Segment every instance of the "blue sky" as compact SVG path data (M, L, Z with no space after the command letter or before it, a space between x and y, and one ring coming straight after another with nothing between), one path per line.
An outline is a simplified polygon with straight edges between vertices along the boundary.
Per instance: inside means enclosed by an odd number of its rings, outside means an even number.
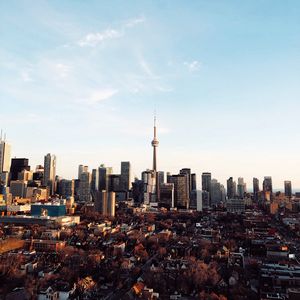
M29 157L32 167L43 161L43 155L50 152L58 156L58 173L68 178L76 175L78 164L86 164L93 168L104 162L118 172L120 160L131 160L135 174L139 176L141 170L151 167L151 147L153 111L157 111L159 141L159 169L176 172L183 167L191 167L199 176L204 171L211 171L214 177L224 183L229 176L244 177L250 186L253 175L261 179L266 175L272 175L275 187L282 187L284 180L292 180L294 187L300 187L300 141L299 137L300 89L300 1L263 0L259 1L80 1L19 1L0 1L0 126L6 131L15 156Z

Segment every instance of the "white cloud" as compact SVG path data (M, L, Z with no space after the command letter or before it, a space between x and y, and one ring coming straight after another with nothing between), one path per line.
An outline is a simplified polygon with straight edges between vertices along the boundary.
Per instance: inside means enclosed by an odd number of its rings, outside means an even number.
M93 47L99 44L104 42L105 40L109 40L118 38L122 36L122 33L116 30L112 29L107 29L101 32L92 33L88 33L85 37L78 42L79 46L83 47L90 46L88 47Z
M195 72L199 70L201 66L201 63L199 61L195 60L191 62L184 62L184 64L188 69L191 72Z
M136 26L138 24L143 23L145 22L145 18L143 17L139 17L137 18L132 19L128 20L125 24L125 28L126 27L130 28Z
M27 70L22 70L20 73L21 79L25 82L29 82L33 81L32 77L30 76L30 72Z
M106 88L106 89L97 90L93 91L90 95L86 100L87 103L91 104L95 104L108 99L112 97L119 92L118 91L118 90L110 88Z
M62 78L66 78L68 75L70 71L70 67L68 65L60 63L57 63L55 66L55 68L57 72L59 77Z

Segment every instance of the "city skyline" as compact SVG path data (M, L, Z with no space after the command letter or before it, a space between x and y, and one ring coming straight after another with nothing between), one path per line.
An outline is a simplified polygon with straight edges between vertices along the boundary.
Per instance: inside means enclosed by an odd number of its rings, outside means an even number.
M300 173L296 167L300 162L298 133L299 89L297 79L299 75L299 3L292 1L288 4L271 1L250 1L237 6L234 1L211 3L200 1L185 5L177 1L159 3L131 3L125 11L119 1L113 1L108 4L93 2L86 3L63 1L43 1L36 3L29 1L12 1L0 4L0 16L5 28L0 35L0 81L1 125L12 147L12 156L29 158L31 167L42 163L46 152L57 155L57 173L66 178L76 177L78 164L90 165L90 169L104 163L118 171L120 161L131 161L134 176L152 166L151 146L153 109L157 109L159 146L158 151L158 169L175 173L182 168L190 167L198 176L207 171L224 184L229 177L243 177L250 187L253 177L259 178L261 183L264 176L272 175L274 187L282 189L284 180L292 180L293 190L300 186Z

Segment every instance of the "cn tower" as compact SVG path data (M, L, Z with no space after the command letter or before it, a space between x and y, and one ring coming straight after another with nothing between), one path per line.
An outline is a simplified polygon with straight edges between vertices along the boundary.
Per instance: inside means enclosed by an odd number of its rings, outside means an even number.
M158 147L159 143L159 142L156 135L156 116L154 116L154 137L151 144L152 144L153 150L153 171L157 172L157 161L156 148Z

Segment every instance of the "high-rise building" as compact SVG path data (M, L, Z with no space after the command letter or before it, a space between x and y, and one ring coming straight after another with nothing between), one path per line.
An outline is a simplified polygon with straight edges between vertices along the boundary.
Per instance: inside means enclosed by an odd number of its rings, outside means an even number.
M30 171L30 167L28 164L28 162L29 160L25 158L14 158L11 160L10 173L10 180L13 181L18 179L18 174L24 170Z
M176 175L173 175L169 177L169 182L167 183L173 183L174 185L174 206L178 208L189 208L189 188L186 174L180 174Z
M99 212L104 215L107 216L114 217L115 215L115 204L116 206L115 193L113 192L108 192L105 190L100 191L102 192L98 191L96 192L95 209L95 211Z
M116 192L121 190L121 185L122 175L116 174L110 174L108 177L108 187L107 191L110 192Z
M227 181L227 195L228 199L232 199L235 198L236 194L236 184L233 179L233 177L230 177Z
M284 184L285 196L291 198L292 196L292 185L291 181L284 181Z
M159 191L160 195L159 200L159 207L164 207L168 209L173 208L174 206L174 184L172 183L163 183L160 185L160 189Z
M187 184L188 188L188 197L190 197L192 189L191 173L191 169L189 168L184 168L182 169L181 169L179 173L183 175L186 175Z
M99 178L99 173L98 169L93 169L92 171L91 186L91 191L93 191L93 192L98 190Z
M113 172L113 169L110 167L105 167L104 165L100 165L99 169L98 167L99 177L99 181L98 188L100 192L103 190L108 190L108 182L109 174L110 176Z
M211 201L211 205L215 205L215 206L219 205L222 200L222 192L221 185L216 179L212 179L211 181L210 194Z
M237 193L239 198L242 199L244 198L246 190L246 186L243 178L241 177L238 178Z
M7 172L11 171L10 170L11 158L11 146L4 140L2 140L2 134L1 132L0 141L0 173Z
M191 189L192 191L197 190L197 186L196 175L197 174L193 173L191 175Z
M126 191L130 190L131 184L131 165L129 161L123 161L125 162L121 162L121 176L120 189Z
M202 211L203 206L202 203L202 191L200 190L192 190L190 202L190 208L195 209L197 211Z
M44 175L43 182L44 186L45 186L49 187L50 191L50 195L52 195L54 193L55 189L55 185L56 167L56 156L49 153L44 157Z
M272 185L272 177L268 176L265 176L264 178L263 185L264 199L267 201L273 200L272 199L273 190Z
M78 171L78 179L80 179L81 174L84 172L88 172L88 166L85 166L81 164L80 166L79 164Z
M164 174L164 172L163 171L159 171L157 172L157 176L158 184L159 186L165 183Z
M87 172L82 172L79 179L78 197L79 201L84 202L89 202L91 199L91 173Z
M202 190L205 191L209 192L210 194L211 182L211 173L205 172L203 173L202 174Z
M156 175L157 175L155 171L151 170L148 170L143 172L141 177L144 184L144 202L145 204L149 204L150 202L154 202L157 200L156 197L156 186L157 188L156 179L157 181Z
M13 197L18 197L22 198L26 196L27 182L28 181L19 180L15 180L10 182L10 193L11 193Z
M253 178L253 196L254 200L258 201L259 197L259 193L260 191L259 186L259 182L258 178Z
M74 179L71 180L63 179L59 181L58 188L58 192L60 196L65 199L70 199L68 198L74 197L75 184Z

